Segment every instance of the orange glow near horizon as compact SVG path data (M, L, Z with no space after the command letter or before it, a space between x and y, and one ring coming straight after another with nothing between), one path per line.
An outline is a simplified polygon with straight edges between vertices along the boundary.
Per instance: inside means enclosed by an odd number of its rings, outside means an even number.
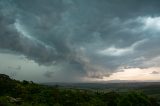
M151 68L144 69L136 68L126 69L122 72L113 73L110 77L104 77L103 81L104 79L104 81L113 80L138 80L142 81L149 80L160 80L160 67L153 67ZM158 72L155 74L151 72L155 72L153 71Z

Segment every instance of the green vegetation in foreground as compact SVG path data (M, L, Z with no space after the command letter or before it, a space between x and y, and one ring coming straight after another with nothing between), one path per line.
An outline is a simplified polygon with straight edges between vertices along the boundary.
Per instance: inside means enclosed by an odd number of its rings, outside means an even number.
M0 74L0 106L50 106L159 106L158 101L156 98L150 97L139 91L128 91L123 93L113 92L115 91L105 92L101 92L89 90L72 89L66 88L68 89L60 88L56 87L58 86L53 87L36 84L32 82L24 81L21 82L16 80L11 79L6 75Z

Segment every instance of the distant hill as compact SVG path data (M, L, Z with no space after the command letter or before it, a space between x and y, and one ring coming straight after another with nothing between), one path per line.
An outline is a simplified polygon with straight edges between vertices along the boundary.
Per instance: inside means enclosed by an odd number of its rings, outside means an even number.
M119 88L126 89L133 88L137 89L135 88L139 89L137 88L150 87L155 86L159 88L160 90L160 82L117 82L111 83L113 82L107 83L109 82L95 83L97 82L93 83L67 83L55 82L52 82L48 83L43 83L44 85L55 86L57 85L61 87L65 87L70 88L70 87L77 88L92 89L90 88L95 89L110 89L112 88L115 89L113 88L117 89L115 88L119 89L117 88L121 89Z

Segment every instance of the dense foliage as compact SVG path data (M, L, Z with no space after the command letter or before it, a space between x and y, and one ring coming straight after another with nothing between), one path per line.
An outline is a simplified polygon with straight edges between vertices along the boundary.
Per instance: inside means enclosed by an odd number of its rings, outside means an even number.
M22 81L22 82L10 79L8 76L0 74L0 106L18 106L16 105L25 106L159 106L159 105L156 99L147 96L143 93L139 91L133 91L122 93L120 93L112 91L108 92L96 91L80 89L59 88L58 86L50 87L51 86L46 86L33 83L34 82ZM11 99L15 100L13 99L20 98L21 100L17 102L11 102Z

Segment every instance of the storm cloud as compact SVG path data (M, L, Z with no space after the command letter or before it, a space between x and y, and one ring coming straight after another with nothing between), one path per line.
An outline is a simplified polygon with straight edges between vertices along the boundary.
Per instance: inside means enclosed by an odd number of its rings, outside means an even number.
M155 71L154 71L150 74L159 74L159 72Z
M127 67L132 68L146 68L155 66L159 67L160 55L160 47L159 49L160 41L160 1L158 0L122 0L99 0L0 0L0 47L1 51L5 50L10 53L14 53L23 55L41 65L61 67L60 73L64 72L63 76L78 78L86 77L93 78L103 79L103 77L108 77L114 73L121 71ZM45 73L46 78L54 76L54 67L53 70Z

